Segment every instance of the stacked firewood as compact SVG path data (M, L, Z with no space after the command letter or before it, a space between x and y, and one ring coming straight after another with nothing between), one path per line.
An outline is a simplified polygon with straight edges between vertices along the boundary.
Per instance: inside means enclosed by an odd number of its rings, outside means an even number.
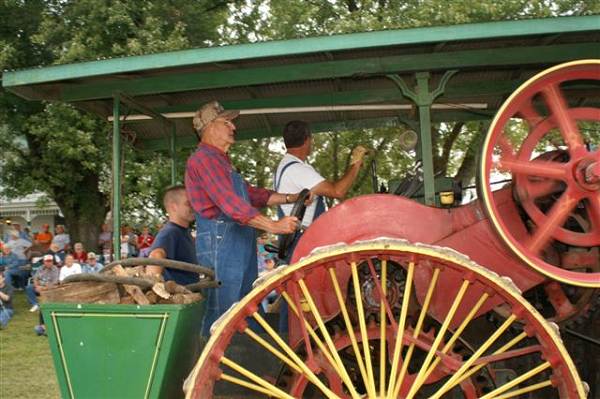
M190 304L201 300L203 295L191 291L185 287L177 284L173 281L164 281L161 276L146 273L144 266L124 268L120 265L116 265L109 270L99 274L82 274L70 276L62 283L41 293L41 302L54 302L100 304L136 304L140 305L163 304Z

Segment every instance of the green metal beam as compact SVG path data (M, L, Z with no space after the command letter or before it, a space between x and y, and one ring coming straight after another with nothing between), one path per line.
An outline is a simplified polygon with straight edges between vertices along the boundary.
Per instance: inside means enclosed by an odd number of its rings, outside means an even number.
M398 117L386 117L356 120L324 122L311 124L311 132L317 133L367 128L389 127L402 125L406 121ZM432 121L439 122L488 120L494 117L495 110L490 111L473 112L463 111L447 111L434 113L432 117ZM284 125L272 126L271 133L264 129L239 129L236 136L237 141L255 138L280 137L283 129ZM139 144L140 149L147 151L156 151L169 150L170 146L169 140L161 138L144 140ZM177 136L177 148L191 148L197 146L198 140L193 134L186 136Z
M483 66L490 67L531 64L541 64L554 63L576 59L600 56L600 46L596 43L579 43L548 46L535 46L487 49L407 55L299 64L207 72L183 73L160 76L84 84L72 84L63 86L60 100L68 102L108 98L118 89L134 96L163 93L280 83L286 82L396 73L470 68Z
M127 105L131 109L144 114L150 116L155 119L161 120L164 124L170 126L174 126L174 122L165 117L161 114L147 107L124 93L119 93L119 98L121 103Z
M282 107L294 107L361 104L373 104L389 102L400 103L408 103L397 89L388 89L354 90L350 91L315 93L307 95L280 96L276 97L235 100L226 100L220 101L226 109L248 109ZM489 82L465 82L453 86L449 84L442 98L448 100L464 98L465 96L474 97L497 96L511 93L525 80L501 81L497 80ZM199 103L191 103L154 108L155 112L163 113L180 112L194 112L203 104Z
M173 52L52 66L4 73L2 86L10 87L104 75L121 74L152 69L182 67L192 65L281 56L289 56L309 53L363 49L399 45L410 45L471 40L479 40L525 36L597 31L600 24L600 15L506 21L444 26L370 32L319 37L198 49L185 50Z

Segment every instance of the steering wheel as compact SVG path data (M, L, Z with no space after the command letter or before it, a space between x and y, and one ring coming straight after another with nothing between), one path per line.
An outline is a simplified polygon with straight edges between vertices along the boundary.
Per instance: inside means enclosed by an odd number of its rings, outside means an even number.
M306 209L305 202L311 192L307 189L303 189L298 195L298 197L293 206L290 216L294 216L298 218L300 224L303 219ZM285 259L288 251L293 242L296 235L296 231L292 233L286 234L281 235L280 238L278 254L279 259Z

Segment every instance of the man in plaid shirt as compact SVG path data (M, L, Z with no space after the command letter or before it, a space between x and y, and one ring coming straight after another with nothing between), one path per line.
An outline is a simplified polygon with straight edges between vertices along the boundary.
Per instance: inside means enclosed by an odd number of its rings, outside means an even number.
M220 288L209 289L207 300L207 307L202 326L202 335L209 335L211 324L234 303L238 301L251 290L252 284L257 277L257 257L256 228L275 234L288 234L294 232L299 224L297 218L288 216L278 220L273 220L261 214L257 208L294 202L298 198L298 194L280 194L264 188L254 187L247 183L233 167L229 158L227 152L235 140L235 126L232 120L239 115L238 111L225 111L218 102L214 101L201 107L194 116L193 123L200 140L197 150L188 158L186 169L185 182L188 198L195 214L196 224L196 251L198 263L215 269L216 278L222 283Z

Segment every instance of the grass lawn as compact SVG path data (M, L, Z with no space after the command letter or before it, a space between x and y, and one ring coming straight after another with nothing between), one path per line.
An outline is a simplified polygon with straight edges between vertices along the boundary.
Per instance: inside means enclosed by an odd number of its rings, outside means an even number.
M38 337L32 328L38 323L39 312L32 313L28 311L30 307L23 291L15 292L13 303L15 310L15 314L5 330L0 330L0 398L30 398L35 399L60 398L59 390L47 337L43 336Z

